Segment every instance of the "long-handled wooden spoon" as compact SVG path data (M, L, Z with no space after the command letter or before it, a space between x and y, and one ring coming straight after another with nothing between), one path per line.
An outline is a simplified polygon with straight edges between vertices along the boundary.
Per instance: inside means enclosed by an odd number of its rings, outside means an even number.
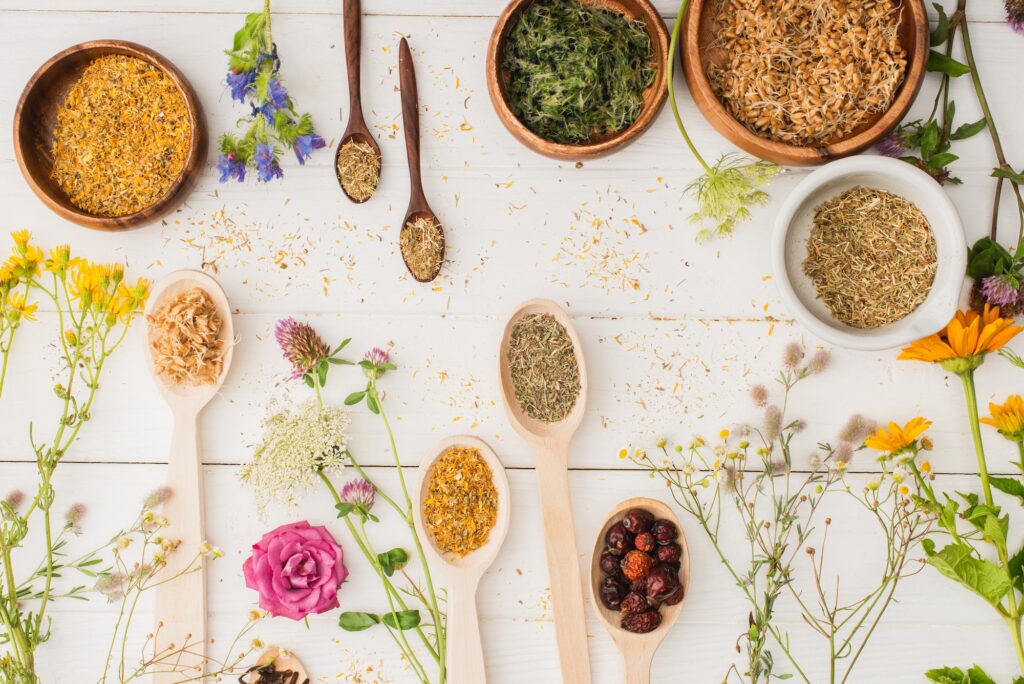
M194 560L205 540L202 464L198 452L198 415L219 391L230 367L234 336L230 306L224 292L213 278L199 271L183 270L172 273L157 284L151 296L147 313L153 312L182 293L193 288L201 288L211 297L222 323L220 337L225 346L221 374L215 383L195 386L175 384L154 372L151 344L146 344L149 365L157 385L174 417L166 483L174 492L162 509L170 524L161 533L166 539L181 540L181 545L168 558L168 566L162 571L166 578L180 572ZM204 668L206 648L206 573L201 569L156 587L155 606L158 625L155 649L158 654L166 649L175 650L188 646L173 672L155 675L154 684L175 684L181 680L181 668ZM150 327L149 340L157 333Z
M581 344L571 320L559 306L551 301L538 299L525 302L513 312L505 328L500 347L500 373L504 401L509 419L514 428L532 447L540 489L540 499L557 640L563 681L568 684L588 684L591 680L579 555L577 549L569 489L568 468L569 445L584 416L588 383ZM574 347L581 385L579 396L568 416L558 423L545 423L527 416L517 403L508 358L511 332L519 319L528 314L550 314L564 327Z
M344 36L350 104L348 124L338 144L335 157L335 171L344 194L354 203L363 203L370 198L357 199L348 194L345 189L338 171L338 164L343 146L350 141L369 145L374 151L378 160L382 160L380 147L365 122L361 100L361 72L360 68L361 36L361 0L344 0Z
M447 681L451 684L486 684L486 672L476 602L476 594L481 577L494 561L506 537L510 522L510 489L504 467L493 450L481 439L471 436L454 436L441 441L419 467L419 483L415 490L417 497L415 508L416 525L428 542L426 546L431 555L438 560L448 589L447 612ZM465 447L477 449L492 471L493 483L498 495L496 520L485 545L463 557L443 553L435 544L422 519L422 502L427 492L430 472L437 460L453 447Z
M419 219L430 219L440 227L440 222L428 204L422 186L418 100L418 95L414 64L411 51L407 40L403 37L400 44L399 59L400 83L402 110L410 180L410 200L407 212L402 224L402 231L407 230L407 226ZM439 249L441 257L432 273L417 275L406 261L411 275L420 282L429 282L435 279L439 273L444 259L445 245L444 235L442 231Z
M637 508L651 512L656 518L669 520L677 526L679 535L676 541L682 548L681 566L679 573L680 582L683 587L684 597L690 593L690 558L684 533L673 511L662 502L647 498L632 498L622 502L615 507L601 527L595 543L592 559L590 580L593 600L598 614L615 643L623 654L626 684L649 684L651 667L655 652L679 616L683 602L673 606L662 605L660 609L662 621L658 628L648 633L640 634L630 632L620 628L621 614L605 607L600 598L599 592L603 577L599 562L609 528L621 519L627 511Z

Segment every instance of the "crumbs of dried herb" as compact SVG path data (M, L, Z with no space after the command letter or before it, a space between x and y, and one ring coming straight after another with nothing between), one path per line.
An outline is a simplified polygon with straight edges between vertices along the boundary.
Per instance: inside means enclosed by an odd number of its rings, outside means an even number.
M431 217L421 217L407 223L401 230L400 239L400 249L403 258L414 278L421 282L427 282L434 279L439 273L444 257L445 247L443 227Z
M423 502L423 517L426 530L442 552L463 557L485 545L497 518L498 493L494 485L493 472L477 448L455 446L447 450L431 467L427 484L427 492Z
M508 352L508 362L517 404L530 418L550 423L559 422L569 415L575 405L581 390L580 373L573 343L564 327L551 314L527 314L515 323L511 331Z
M344 191L352 199L358 202L364 202L371 198L375 192L379 183L381 166L381 159L374 148L366 142L358 142L354 140L349 140L341 146L336 163L336 173Z
M653 83L656 73L650 37L643 22L629 18L612 9L586 5L576 0L536 0L521 15L507 36L501 57L502 67L508 72L507 93L513 114L531 131L547 140L565 144L583 143L595 137L623 130L634 122L643 108L643 91Z
M906 199L882 190L855 186L816 208L802 271L813 281L818 297L838 320L857 328L872 329L901 320L914 311L926 298L932 286L937 266L936 242L928 221L919 208Z

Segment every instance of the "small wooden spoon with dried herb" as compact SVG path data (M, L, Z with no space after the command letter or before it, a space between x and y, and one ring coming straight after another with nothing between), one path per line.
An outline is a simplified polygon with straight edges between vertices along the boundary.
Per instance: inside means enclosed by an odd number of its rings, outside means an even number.
M399 59L400 83L403 119L410 179L410 203L401 229L400 244L402 256L410 273L417 281L426 283L434 280L440 272L444 259L446 246L443 228L428 203L423 192L421 175L418 94L412 54L407 40L403 37L400 44Z
M361 99L361 73L360 69L361 31L361 0L344 0L344 26L346 59L350 101L348 125L340 140L335 157L335 172L344 194L354 203L364 203L372 197L379 183L382 157L379 145L370 132L363 115Z
M312 680L299 659L289 652L272 646L262 654L255 665L248 670L239 679L240 684L311 684Z

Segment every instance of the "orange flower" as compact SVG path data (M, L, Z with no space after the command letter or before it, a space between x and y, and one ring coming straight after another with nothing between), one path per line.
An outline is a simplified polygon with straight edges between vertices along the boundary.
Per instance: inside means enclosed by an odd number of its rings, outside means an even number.
M990 417L981 418L979 422L995 427L1003 436L1012 441L1021 442L1024 438L1024 399L1019 395L1010 395L1002 406L993 403L989 403Z
M931 426L932 422L921 417L916 417L909 421L906 425L901 427L892 421L887 427L881 427L865 440L865 446L883 453L895 454L910 448L923 433Z
M999 308L986 305L982 314L971 310L959 311L946 327L937 333L917 341L901 351L899 359L941 363L948 371L960 373L967 372L979 366L987 353L999 350L1024 329L1014 325L1013 318L1001 318Z

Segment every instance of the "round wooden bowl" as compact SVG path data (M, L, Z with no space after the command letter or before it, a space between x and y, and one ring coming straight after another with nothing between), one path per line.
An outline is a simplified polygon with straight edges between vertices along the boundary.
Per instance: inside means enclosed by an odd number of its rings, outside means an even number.
M714 39L714 23L717 0L689 0L680 50L685 77L692 96L701 112L717 131L745 151L761 159L787 165L815 165L858 153L873 145L896 127L907 113L921 86L925 75L929 49L929 27L923 0L900 0L902 12L899 33L900 42L907 54L907 67L904 78L889 109L877 113L844 138L819 146L800 146L783 143L760 137L733 118L715 95L706 76L704 66L705 60L724 61L726 56L722 50L705 51L703 47Z
M98 40L75 45L55 55L39 68L26 85L18 102L14 118L14 150L20 168L31 189L53 211L72 222L89 228L114 231L134 228L155 221L176 207L186 196L202 173L207 151L208 135L202 110L194 90L179 70L165 58L151 49L129 42L113 40ZM175 84L184 96L192 129L191 143L181 175L162 198L152 205L138 212L119 217L104 217L92 215L73 205L62 189L50 178L53 165L52 146L58 111L69 91L94 59L111 54L122 54L142 59L164 72Z
M508 100L506 89L508 78L507 70L501 68L501 57L508 34L523 12L534 0L512 0L499 17L491 36L487 54L487 85L491 100L501 122L520 142L534 151L553 158L573 161L591 159L606 155L629 144L642 134L655 120L667 98L666 70L665 65L669 47L668 31L658 12L648 0L581 0L585 4L611 8L630 18L642 20L650 37L653 56L657 71L654 81L643 93L643 109L631 126L615 133L598 136L585 143L567 144L552 142L530 131L513 113Z

